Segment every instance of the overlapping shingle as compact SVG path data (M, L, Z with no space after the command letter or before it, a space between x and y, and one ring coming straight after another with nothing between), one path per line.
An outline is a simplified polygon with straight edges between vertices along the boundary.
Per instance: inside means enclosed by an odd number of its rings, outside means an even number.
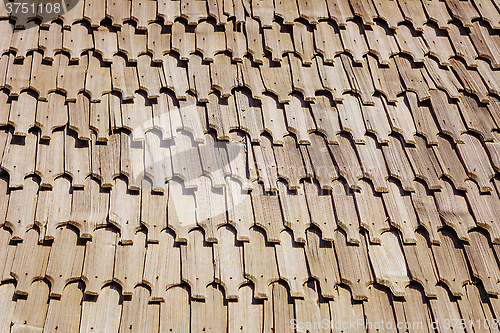
M1 320L17 330L116 331L213 330L288 331L291 319L302 322L382 319L393 324L406 318L425 321L452 318L496 319L498 266L495 250L499 239L498 134L498 1L357 1L353 0L277 1L161 0L106 1L84 0L56 20L7 13L0 2L0 165L3 170L0 180Z

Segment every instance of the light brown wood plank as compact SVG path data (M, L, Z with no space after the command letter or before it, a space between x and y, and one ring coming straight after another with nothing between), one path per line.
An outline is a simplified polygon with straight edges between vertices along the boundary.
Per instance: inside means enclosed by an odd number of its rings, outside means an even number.
M423 286L426 297L436 297L437 295L436 285L438 281L438 275L431 249L423 233L416 232L417 240L416 245L402 245L408 266L408 267L412 280L416 281ZM410 296L411 291L411 287L406 289L408 291L407 295Z
M90 167L91 162L90 158L90 145L88 141L81 140L76 137L76 133L68 130L65 136L65 164L64 169L66 173L72 177L72 184L76 187L84 187L85 179L91 172Z
M47 317L45 321L44 330L48 331L53 330L63 330L66 332L78 332L80 325L79 321L82 308L83 290L85 286L83 282L75 282L67 285L64 290L60 299L51 298L49 302L49 307L47 311Z
M477 225L487 230L491 238L491 242L496 244L500 242L498 227L496 223L499 219L499 213L497 208L500 204L500 200L495 190L490 193L491 194L485 193L481 194L476 183L468 179L465 183L468 190L466 193L467 200L474 216Z
M85 299L82 303L82 312L80 322L80 326L81 330L89 330L118 332L119 328L122 310L121 289L117 284L112 284L103 288L96 302L92 299Z
M111 65L111 70L112 88L117 91L121 93L121 99L126 100L134 98L134 94L135 90L139 89L139 83L136 69L126 63L128 62L122 57L118 55L113 56L113 61Z
M330 241L334 239L334 231L337 227L337 221L334 217L334 208L330 192L319 188L316 182L303 181L304 191L309 211L310 221L321 230L323 240ZM354 242L360 238L355 234L349 234L349 242Z
M116 33L111 32L104 29L100 30L94 31L94 36L95 50L101 55L104 62L112 62L114 54L118 53L118 44L117 37Z
M449 33L450 40L452 44L456 54L461 57L465 60L468 66L473 67L477 66L475 60L478 56L477 52L468 35L467 31L459 24L455 22L451 22L448 24L450 28Z
M37 204L37 209L35 219L36 224L44 226L41 234L43 234L43 240L51 240L55 238L58 227L68 223L70 219L71 203L71 183L69 179L64 177L60 177L55 180L53 190L40 192Z
M315 92L323 89L318 72L316 66L316 62L311 62L312 66L302 66L300 61L298 57L290 53L289 52L288 56L291 69L292 81L294 90L298 91L302 93L306 101L316 101Z
M213 188L211 179L205 176L202 176L197 179L198 188L195 192L196 214L197 225L201 226L205 232L205 238L207 242L211 242L218 243L218 235L217 231L218 227L227 223L225 212L226 208L224 189L222 188Z
M381 245L373 245L368 242L368 251L374 272L376 282L388 287L395 296L406 296L405 288L410 282L410 276L403 252L398 239L397 232L388 232L381 234ZM370 299L370 303L374 300Z
M468 176L476 181L479 185L482 192L489 192L492 188L489 180L495 176L495 172L491 165L489 158L481 141L477 138L469 134L462 134L464 144L458 144L457 149L464 164Z
M165 25L172 25L175 19L176 18L180 17L180 3L179 1L171 0L160 0L157 4L157 15L160 17L164 18L165 22Z
M139 194L127 189L127 183L124 179L116 178L115 183L111 191L110 198L109 221L120 230L120 240L121 244L133 244L134 235L140 228L140 201L141 199Z
M402 190L397 182L391 179L389 181L389 192L382 195L389 219L390 224L399 230L402 234L402 239L404 243L413 244L416 242L415 230L418 228L418 221L409 193Z
M212 288L208 285L214 281L214 272L212 248L210 244L205 242L203 233L199 230L193 230L188 235L187 245L181 244L181 254L182 266L181 270L182 276L182 280L190 285L191 289L191 298L204 300L203 299L209 302L212 295L210 291L206 290Z
M359 217L359 225L367 231L370 242L380 244L381 241L380 236L383 232L388 231L390 228L389 222L385 212L384 205L381 194L375 191L371 182L363 178L359 183L360 187L360 190L354 192L354 196Z
M202 169L201 162L198 151L196 148L197 145L193 142L193 139L185 133L179 132L179 136L175 139L175 145L170 145L172 159L173 175L179 177L184 180L186 188L197 188L197 178L201 176L203 172Z
M283 144L285 139L284 138L288 133L285 122L284 107L279 103L275 97L269 94L264 94L261 103L264 130L271 134L273 140L273 144Z
M139 88L144 89L147 93L148 100L159 97L161 85L160 84L160 78L158 72L154 66L153 68L153 63L151 59L148 55L142 55L138 57L137 67L139 82Z
M290 296L288 290L283 282L278 282L271 285L272 291L272 296L269 300L264 302L264 329L268 331L277 331L289 333L293 332L293 328L289 325L290 321L294 319L294 307L293 300ZM281 315L277 315L278 312Z
M293 24L294 20L298 18L299 16L297 4L296 2L280 1L276 1L274 5L275 9L275 15L284 19L284 24L290 25Z
M176 242L186 242L187 240L188 231L196 226L195 205L195 199L191 191L186 191L183 182L179 182L179 180L174 179L168 183L168 193L167 214L168 227L174 231L176 235Z
M360 102L358 98L355 94L349 93L343 95L344 101L336 105L337 109L339 113L340 121L343 131L349 132L355 143L362 144L365 142L365 136L366 130L363 119Z
M444 29L449 30L448 22L452 19L448 11L445 2L437 1L423 1L424 8L429 18L429 20L433 21L437 23L440 29ZM425 31L425 26L424 29Z
M493 29L500 29L500 14L495 6L494 2L485 0L474 0L473 2L479 13L484 20L488 22Z
M212 91L211 87L210 76L210 68L207 64L203 64L202 59L198 55L192 54L188 63L188 74L189 84L190 90L196 94L199 102L208 102L209 99L208 94Z
M463 143L463 139L460 135L466 131L465 126L461 120L459 110L457 105L451 102L447 95L443 92L439 90L431 90L431 100L432 108L442 132L446 134L451 136L456 143Z
M89 63L88 68L86 73L85 84L85 91L89 94L91 98L91 102L97 102L101 101L103 94L108 93L112 91L111 82L111 73L110 68L103 63L101 58L96 55L98 54L94 51L93 53L89 53L88 57Z
M272 27L272 23L274 15L274 4L272 0L259 0L252 3L252 13L254 18L258 19L261 23L263 28ZM249 19L247 18L246 22L248 23Z
M25 137L14 136L9 132L3 156L1 167L10 174L9 187L14 188L19 187L23 187L23 181L26 176L34 172L35 168L35 159L36 143L37 139L34 133L30 133Z
M114 134L110 135L110 140L105 144L96 144L93 140L92 151L92 155L94 159L92 161L92 174L99 175L103 187L108 188L113 186L113 178L119 176L120 172L120 136L119 132Z
M116 248L114 260L114 266L113 279L122 286L122 294L128 296L135 295L131 297L134 298L141 295L134 294L136 285L143 282L143 272L145 265L146 243L146 235L142 232L138 232L133 237L133 244L124 245L118 244Z
M412 23L413 27L418 31L423 31L423 25L428 21L426 16L421 2L417 1L409 0L397 0L404 18Z
M306 236L305 232L307 227L310 226L309 214L304 191L302 187L300 187L295 190L287 189L286 185L280 181L278 183L278 192L282 209L284 221L284 224L293 231L294 242L306 243Z
M222 140L229 140L229 132L231 129L235 129L239 127L237 113L233 95L227 98L221 98L213 93L209 95L209 101L206 105L206 108L209 127L217 131L217 139Z
M484 141L493 141L494 139L493 131L496 127L492 118L489 111L486 106L479 103L473 96L463 94L459 100L458 104L460 111L469 131L479 133Z
M426 70L436 87L440 88L444 90L453 98L459 98L460 96L458 90L464 89L460 83L457 78L450 69L439 66L438 63L429 57L426 57L424 60Z
M337 26L329 24L328 22L321 22L316 25L316 29L313 31L314 35L314 40L316 52L320 53L323 57L325 63L335 63L334 57L340 53L344 51L340 38L340 34Z
M339 272L333 244L329 241L325 241L321 240L321 235L317 229L312 228L307 231L307 241L305 247L306 256L311 275L318 280L321 287L321 296L328 298L335 298L336 294L335 290L337 285L340 284L340 274Z
M36 99L37 101L36 95L29 91L23 91L19 96L17 100L13 100L11 106L9 117L9 124L14 126L15 130L14 130L13 134L17 136L27 136L30 129L35 126L36 104L37 104Z
M368 287L368 302L363 302L363 306L365 314L366 322L374 324L380 318L384 318L385 324L391 327L396 327L396 323L392 306L391 297L388 289L375 284ZM369 327L369 323L367 326Z
M238 289L247 281L244 277L243 264L243 244L237 241L234 229L228 226L223 226L218 229L218 235L219 243L213 245L214 251L215 280L224 287L226 299L234 299L239 300L239 296Z
M10 46L10 50L15 51L16 53L15 59L24 59L29 51L32 51L38 49L38 36L39 26L32 21L26 24L26 29L14 30ZM15 24L18 26L18 23Z
M255 224L265 230L268 241L271 242L276 243L280 241L280 233L284 228L279 205L278 193L265 191L263 186L257 182L253 182L254 187L251 193L253 209L255 216Z
M82 274L82 280L86 283L85 294L88 295L97 295L101 292L101 288L107 283L111 282L113 278L113 266L115 255L115 249L117 245L117 234L111 227L97 229L93 240L86 243L85 258ZM103 292L103 301L110 297L111 297L110 292ZM114 318L110 317L109 320L110 320L109 324L113 323ZM105 287L103 291L107 291Z
M27 57L22 60L15 61L15 57L10 53L8 57L8 65L5 80L5 87L10 90L9 95L12 96L19 96L22 90L29 88L30 73L32 60L32 55L28 55Z
M21 189L11 190L9 196L7 189L8 182L2 178L1 187L2 185L1 193L4 199L2 201L1 215L5 222L4 222L7 227L12 230L12 236L9 232L9 239L16 240L23 240L27 231L35 225L35 216L37 196L39 185L32 176L25 181L25 186ZM3 248L3 251L8 251L7 243ZM10 266L9 271L7 274L10 273ZM2 281L4 277L2 274Z
M180 8L181 12L181 16L188 20L188 24L192 25L196 25L200 20L207 18L207 6L205 2L201 2L194 0L181 0L181 6Z
M447 66L449 65L449 58L453 57L455 53L453 49L447 33L443 30L439 29L436 25L432 24L426 24L424 27L424 31L423 38L428 46L429 48L429 54L439 59L440 65ZM429 3L432 1L426 1L423 3Z
M191 329L195 331L208 331L219 332L225 330L227 326L227 303L224 299L223 288L217 284L212 284L207 287L207 297L205 302L197 301L191 301Z
M130 142L140 145L140 142L145 141L145 133L149 130L153 128L153 116L152 103L143 91L135 93L134 99L122 104L122 115L123 127L132 132L128 135L123 132L122 135L127 135Z
M436 204L439 213L445 224L454 229L458 236L458 238L465 241L469 241L468 231L476 226L476 225L469 211L465 197L457 192L452 185L448 181L442 180L442 188L440 192L435 192L434 196L436 200Z
M65 104L65 99L63 95L56 93L49 93L47 102L39 101L37 107L36 118L35 122L37 127L41 129L41 139L51 139L52 133L56 128L64 126L68 121L68 110Z
M1 54L3 54L9 51L11 43L14 27L10 22L6 21L2 21L0 25L0 50Z
M106 3L106 17L109 17L112 21L113 26L120 27L125 20L130 19L130 8L131 2L126 0L112 0Z
M440 240L437 231L445 225L442 222L433 197L431 193L425 185L415 180L414 185L415 191L411 193L412 202L420 224L426 229L429 238L432 244L440 245ZM418 243L418 236L417 241Z
M137 22L137 28L140 30L146 30L148 23L154 21L156 17L157 5L156 1L146 0L132 0L131 7L131 14L130 18L136 22Z
M117 33L118 43L118 51L125 53L129 62L137 62L138 56L142 54L147 52L147 36L137 31L132 25L128 24L124 24L121 28ZM145 25L143 29L146 29ZM148 2L151 0L147 0Z
M380 96L374 96L375 105L363 105L361 109L367 132L373 133L377 138L378 143L389 143L389 135L392 131L382 100L383 98Z
M393 131L401 134L405 142L409 144L415 144L415 136L417 132L412 115L410 109L410 104L408 100L405 96L399 96L396 105L392 105L385 102L385 99L382 99L385 108Z
M465 170L464 166L460 160L456 146L450 142L447 138L443 136L438 136L438 145L432 148L434 151L439 162L441 166L442 174L447 177L452 180L456 188L460 190L465 190L466 188L464 182L468 177Z
M411 60L403 56L395 56L394 58L402 80L406 89L412 91L416 92L418 96L420 101L422 101L430 98L429 88L427 83L421 73L418 65L417 65ZM423 54L422 56L422 62L423 60Z
M458 77L464 89L468 92L476 95L482 103L489 103L489 99L487 96L488 90L477 71L472 69L468 70L465 66L460 60L454 58L450 60L452 68L454 72Z
M63 51L70 52L70 61L81 61L81 57L82 53L93 48L94 44L92 39L92 35L89 31L88 27L80 23L71 26L71 30L64 30L63 41L63 45L62 47Z
M226 25L225 32L226 47L227 51L231 52L232 57L231 57L233 61L237 62L241 62L244 56L247 52L247 46L246 39L245 35L241 32L237 31L233 25L232 21L228 21Z
M384 65L390 65L390 56L399 53L400 49L392 32L384 26L377 24L373 24L371 30L366 28L365 33L367 40L368 47L370 52L376 55L380 63ZM383 3L391 3L386 1L377 1Z
M271 61L268 57L264 57L264 65L259 67L263 82L266 90L276 95L280 103L286 103L290 101L289 95L292 91L292 83L290 75L290 69L288 63L288 57L283 58L282 64L277 64Z
M30 229L26 234L24 241L18 245L15 258L10 273L12 277L16 279L17 283L15 293L19 295L27 295L29 291L31 282L35 279L44 277L50 250L50 247L38 243L39 235L36 229Z
M440 166L434 154L429 153L432 149L428 146L423 138L419 136L415 136L416 141L416 145L412 146L408 145L405 146L405 150L416 177L424 180L431 190L440 189L441 185L438 178L441 173Z
M370 51L369 50L364 37L363 28L360 22L354 21L347 21L346 24L345 29L340 29L340 33L342 41L345 51L349 52L353 57L354 62L359 63L363 63L364 61L363 56Z
M357 157L353 142L349 138L346 134L340 134L337 138L339 145L328 145L331 154L334 158L335 163L338 168L339 175L346 179L348 183L350 188L359 189L358 180L364 176L361 169L360 163Z
M54 179L60 176L64 173L64 131L58 131L53 134L52 140L40 140L37 149L36 165L35 172L41 177L41 186L46 187L52 187L54 183Z
M86 72L88 64L88 56L84 54L78 64L70 64L69 59L65 55L61 55L60 58L58 74L57 81L57 89L62 92L66 93L66 98L68 102L73 102L78 99L77 94L85 89L85 82Z
M170 288L181 283L181 261L180 248L174 244L174 235L164 229L160 234L159 240L158 244L150 243L147 245L143 279L145 283L151 287L151 301L169 301L169 297L173 293L177 293L172 289L177 289L176 287Z
M190 298L189 290L184 286L176 286L166 290L166 300L164 303L160 303L160 333L173 331L181 333L188 333L190 330Z
M389 189L386 181L389 177L389 175L382 151L382 147L376 143L375 139L371 136L367 135L365 137L365 144L355 145L363 172L363 176L369 179L374 183L375 191L380 192L387 192Z
M12 331L23 330L25 329L29 331L31 329L37 332L41 332L44 326L49 302L49 287L47 283L41 279L32 283L30 286L28 294L31 296L26 299L19 298L11 304L5 303L7 312L3 314L6 317L10 314L12 321ZM13 284L5 284L2 292L2 296L5 297L8 289L12 289L10 292L12 298L14 289ZM9 308L13 311L9 313Z
M374 3L375 8L378 14L378 17L386 21L390 29L397 29L399 23L404 21L402 12L400 10L397 2L395 0L394 2L382 0L375 0Z
M345 26L347 20L355 18L351 10L350 5L348 0L327 0L327 5L330 16L330 18L336 21L339 26Z
M249 17L246 21L245 26L246 38L247 36L248 51L252 56L252 58L255 63L262 64L263 60L264 53L262 41L262 36L260 33L260 27L259 23L255 20ZM254 7L256 3L260 3L271 2L268 0L264 0L259 2L253 2ZM267 28L272 27L271 21L270 24Z
M345 234L340 231L335 231L335 251L337 255L341 279L342 283L348 285L351 290L353 300L364 300L368 299L369 295L367 288L373 281L371 270L369 268L368 255L364 238L360 243L355 245L347 244Z
M56 229L56 236L52 245L46 271L45 276L51 283L51 297L66 297L66 288L71 288L72 283L66 287L68 283L80 278L82 270L84 259L85 246L79 240L79 236L77 232L69 226Z
M481 280L486 291L490 295L498 295L499 292L497 284L500 277L500 272L497 261L491 247L492 247L489 238L486 234L479 231L473 231L469 233L471 240L470 244L464 244L465 252L471 266L473 276Z
M75 224L81 230L80 237L87 239L92 239L96 228L105 226L108 213L109 201L109 191L102 188L97 180L91 177L87 177L84 189L73 189L71 214L69 218L71 224Z
M290 295L293 297L300 297L305 295L302 286L308 278L304 248L300 245L294 243L291 234L287 231L282 231L280 237L281 243L275 245L278 268L280 278L287 282L290 289Z
M264 130L264 127L261 108L259 106L257 100L253 99L249 91L245 89L246 90L235 90L234 95L235 102L240 126L239 128L249 134L252 142L261 142L260 135Z
M172 50L176 51L179 55L180 60L188 60L190 53L194 52L196 48L195 43L195 34L191 32L180 22L176 21L172 27L172 47L171 45Z
M158 303L148 303L150 294L149 290L143 286L137 286L134 291L134 295L131 300L127 300L123 301L122 316L120 322L120 329L118 332L122 333L127 332L147 332L145 331L156 332L159 330L159 323L160 307Z
M53 21L48 29L40 29L38 43L39 48L43 50L43 60L53 61L55 57L55 53L62 50L62 42L63 34L61 25Z
M375 90L380 92L385 95L389 102L394 103L397 101L397 95L404 91L404 90L399 73L393 58L388 59L390 63L388 67L384 67L379 65L379 63L373 56L367 55L367 59Z
M187 72L186 68L176 55L166 54L163 58L163 69L166 81L165 86L173 91L178 99L186 99L186 92L189 88L187 77Z
M152 55L152 61L155 63L160 63L164 60L162 58L163 54L170 52L171 42L171 34L166 34L166 29L161 25L157 23L152 23L148 25L147 40L148 45L147 46L148 50Z
M300 185L300 180L307 176L303 165L302 158L298 149L296 141L292 136L284 136L284 145L282 146L275 145L273 148L275 153L276 160L278 168L278 176L284 178L288 183L288 187L291 189L297 189Z

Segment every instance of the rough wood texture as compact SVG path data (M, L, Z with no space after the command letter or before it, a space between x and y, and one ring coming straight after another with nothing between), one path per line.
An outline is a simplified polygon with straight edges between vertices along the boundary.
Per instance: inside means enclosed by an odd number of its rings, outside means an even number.
M500 111L499 46L500 0L297 0L157 0L86 0L53 15L38 7L36 13L24 13L20 0L0 4L0 332L234 332L292 332L451 331L464 332L495 331L469 323L493 324L500 315L498 296L500 239L499 229ZM395 327L404 322L423 322L423 329ZM446 320L463 320L466 326L447 329ZM381 321L394 327L377 329L374 324ZM21 7L8 14L9 5Z

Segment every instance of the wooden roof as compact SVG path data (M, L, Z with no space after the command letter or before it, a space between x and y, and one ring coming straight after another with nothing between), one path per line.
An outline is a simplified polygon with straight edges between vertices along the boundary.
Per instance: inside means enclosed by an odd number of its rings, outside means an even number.
M283 0L81 0L65 14L49 19L42 14L8 14L3 0L0 5L0 332L293 332L293 323L312 332L371 332L383 320L386 331L394 331L398 323L416 324L407 332L428 331L447 332L447 320L466 320L465 329L458 324L452 331L476 332L500 318L500 73L500 2L496 0Z

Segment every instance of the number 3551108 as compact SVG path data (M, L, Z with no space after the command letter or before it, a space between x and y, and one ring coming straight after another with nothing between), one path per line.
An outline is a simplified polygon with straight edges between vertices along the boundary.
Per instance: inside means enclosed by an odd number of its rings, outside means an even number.
M8 14L33 14L33 15L46 13L49 14L62 14L63 10L61 4L57 2L45 2L41 1L36 3L34 2L8 2L5 4L6 10Z

